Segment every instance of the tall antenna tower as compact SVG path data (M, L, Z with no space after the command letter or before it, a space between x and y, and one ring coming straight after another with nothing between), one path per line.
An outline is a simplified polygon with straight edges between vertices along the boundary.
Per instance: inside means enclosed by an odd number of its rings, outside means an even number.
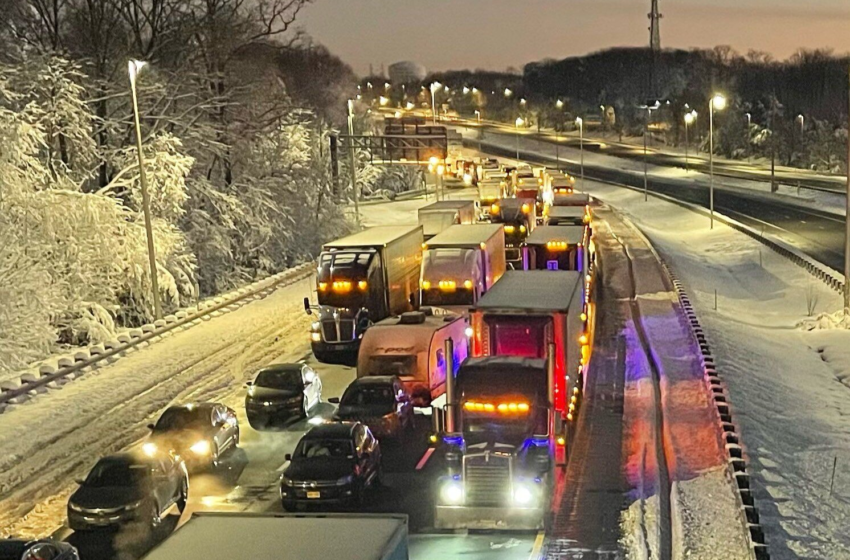
M661 51L660 33L660 20L663 16L659 13L658 6L658 0L651 0L651 12L647 15L651 22L649 27L650 33L650 45L651 49L655 54Z

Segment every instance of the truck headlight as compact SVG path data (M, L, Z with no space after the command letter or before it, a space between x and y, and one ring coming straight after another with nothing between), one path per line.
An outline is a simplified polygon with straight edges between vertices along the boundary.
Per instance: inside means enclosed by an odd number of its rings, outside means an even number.
M534 498L534 494L529 486L525 484L519 484L514 490L514 494L513 498L515 503L518 505L527 505L531 503Z
M316 321L311 323L311 328L312 332L319 332L321 329L321 323L318 321Z
M314 342L321 342L321 333L317 332L312 332L311 335L311 340Z
M190 447L190 451L196 455L207 455L210 451L211 447L209 441L205 440L200 440L194 444Z
M459 481L453 480L449 480L441 487L441 497L443 502L452 505L460 504L463 500L463 486Z
M142 445L142 450L145 455L152 457L157 453L158 449L157 445L152 442L147 442Z

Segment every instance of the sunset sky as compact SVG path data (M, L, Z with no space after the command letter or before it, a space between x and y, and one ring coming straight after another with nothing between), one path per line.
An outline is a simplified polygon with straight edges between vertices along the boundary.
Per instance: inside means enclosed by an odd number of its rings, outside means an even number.
M377 67L401 60L416 60L431 70L477 68L503 70L510 65L519 68L528 61L578 55L613 46L647 44L649 0L315 0L300 16L298 25L346 61L360 74L367 73L370 61ZM768 51L778 58L785 58L800 47L812 48L829 47L840 53L850 52L850 0L660 0L662 47L706 47L727 44L742 52L752 49Z

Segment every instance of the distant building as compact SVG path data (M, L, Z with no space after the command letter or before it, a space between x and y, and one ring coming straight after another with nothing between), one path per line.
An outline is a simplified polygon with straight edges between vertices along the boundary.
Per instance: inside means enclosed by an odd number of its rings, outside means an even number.
M402 61L390 65L388 69L389 71L389 78L392 83L401 84L419 82L425 79L427 72L426 68L421 64L411 61Z

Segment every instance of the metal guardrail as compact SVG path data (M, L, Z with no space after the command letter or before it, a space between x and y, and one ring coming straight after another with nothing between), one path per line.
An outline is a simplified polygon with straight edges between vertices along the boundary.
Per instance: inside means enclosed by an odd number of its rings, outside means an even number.
M99 344L89 348L90 358L75 360L73 364L62 366L60 361L60 367L55 371L42 374L36 377L30 372L22 374L20 387L5 389L0 392L0 413L6 404L14 404L28 397L34 392L60 380L81 372L87 368L119 355L134 347L235 304L278 288L282 284L290 284L308 277L312 272L314 265L310 263L305 263L258 282L253 286L236 290L228 296L220 296L212 299L211 305L206 305L195 313L191 314L181 311L169 316L171 320L162 320L128 331L129 339L118 344L107 342L102 351Z

